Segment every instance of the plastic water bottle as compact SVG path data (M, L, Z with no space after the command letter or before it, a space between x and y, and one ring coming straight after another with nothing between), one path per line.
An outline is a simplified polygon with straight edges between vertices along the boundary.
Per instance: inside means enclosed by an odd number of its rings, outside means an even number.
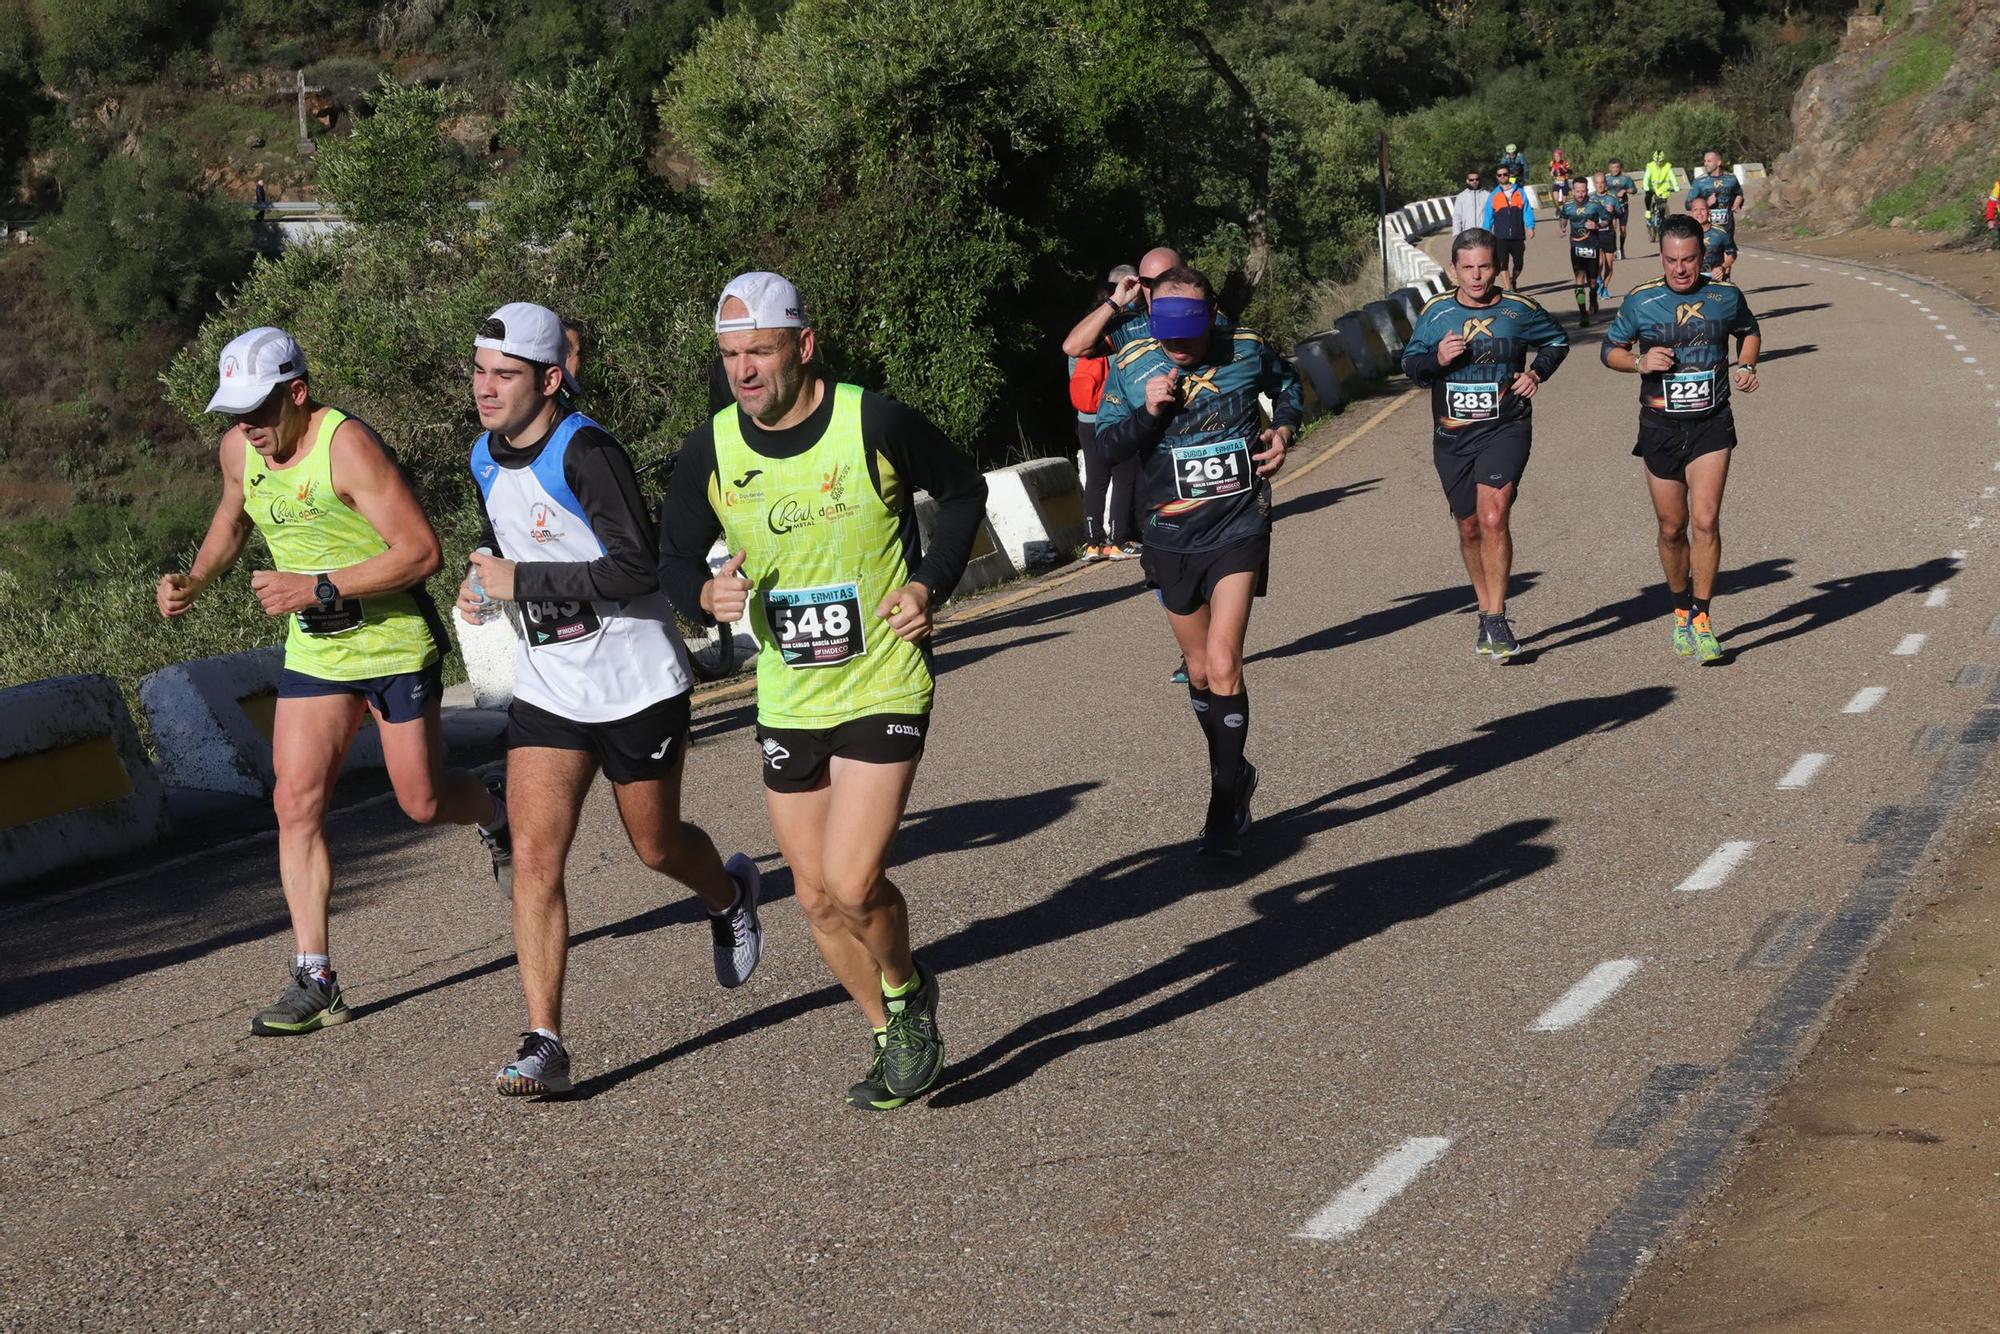
M499 609L486 592L477 565L472 565L468 575L468 582L475 596L478 612L477 619L480 625L490 621ZM490 547L482 546L475 550L475 554L484 555L490 557L496 554Z

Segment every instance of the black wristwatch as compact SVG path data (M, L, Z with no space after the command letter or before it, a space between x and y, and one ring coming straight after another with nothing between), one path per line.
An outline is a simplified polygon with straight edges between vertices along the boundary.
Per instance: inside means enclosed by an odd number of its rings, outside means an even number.
M340 592L327 573L322 572L318 575L314 588L314 595L323 611L332 611L340 599Z

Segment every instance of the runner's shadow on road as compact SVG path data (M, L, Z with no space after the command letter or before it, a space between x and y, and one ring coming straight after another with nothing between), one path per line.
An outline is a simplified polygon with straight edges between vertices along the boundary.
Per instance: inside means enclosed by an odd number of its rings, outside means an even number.
M1788 283L1786 284L1772 284L1748 290L1747 294L1753 295L1788 290L1802 289L1812 285L1808 283Z
M1086 613L1121 602L1145 590L1142 582L1108 584L1055 598L1033 601L1001 613L960 622L950 622L940 627L939 652L954 644L976 637L1034 627Z
M1605 605L1583 615L1546 628L1522 641L1525 658L1533 659L1548 652L1571 647L1647 623L1664 620L1672 603L1664 583L1656 583L1625 599ZM1792 558L1771 558L1741 568L1725 570L1718 574L1718 594L1728 596L1792 579Z
M1271 519L1274 523L1282 519L1296 517L1326 509L1355 496L1364 495L1376 490L1383 479L1378 477L1294 496L1276 505L1272 510Z
M1820 346L1815 343L1807 343L1788 348L1764 351L1760 354L1759 364L1791 357L1809 355L1818 351Z
M1823 310L1831 307L1832 302L1820 302L1809 304L1782 307L1760 313L1756 316L1761 323L1795 314Z
M1256 653L1245 660L1249 663L1326 651L1397 633L1437 617L1473 611L1476 603L1470 584L1462 584L1401 597L1389 606L1311 633L1290 643ZM1537 570L1514 573L1509 582L1509 596L1518 597L1533 588L1541 575Z
M1948 582L1958 571L1951 558L1936 557L1917 565L1850 576L1812 585L1818 591L1754 621L1735 627L1717 637L1728 646L1730 658L1828 627L1898 596L1923 592Z
M980 645L945 649L933 654L932 661L934 674L941 675L967 666L1005 651L1067 637L1068 630L1058 630L1011 639L994 641Z
M1378 859L1262 892L1252 898L1255 920L1184 947L1174 956L1086 997L1032 1019L947 1071L948 1085L929 1100L933 1108L963 1106L1011 1088L1062 1057L1082 1048L1144 1034L1235 999L1318 963L1397 924L1426 917L1543 871L1560 857L1555 849L1536 841L1556 823L1546 818L1511 822L1466 843ZM1142 1008L1087 1028L1078 1027L1102 1015L1144 1001Z

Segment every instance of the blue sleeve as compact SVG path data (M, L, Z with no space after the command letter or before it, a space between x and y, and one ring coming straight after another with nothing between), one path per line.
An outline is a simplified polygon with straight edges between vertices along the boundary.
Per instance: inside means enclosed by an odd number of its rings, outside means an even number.
M1290 362L1269 346L1263 346L1260 376L1261 386L1272 400L1272 427L1291 427L1296 434L1304 420L1302 384Z
M1095 419L1098 434L1102 434L1106 428L1128 418L1132 413L1132 408L1126 401L1128 390L1115 355L1107 364L1105 381Z
M1614 346L1628 350L1633 350L1639 336L1639 326L1635 309L1637 304L1629 296L1620 303L1620 307L1600 346L1600 361L1608 366L1607 352Z
M1426 313L1420 315L1404 350L1402 360L1403 372L1414 382L1423 383L1437 379L1442 373L1437 357L1436 321Z
M1488 192L1481 211L1481 226L1490 231L1494 222L1494 213L1492 199L1492 193Z
M1570 349L1569 340L1558 322L1537 303L1532 318L1525 322L1524 332L1526 340L1537 347L1537 353L1530 367L1539 379L1546 382L1566 359Z
M1735 315L1730 325L1730 333L1740 336L1760 335L1759 323L1748 305L1747 299L1738 291Z
M1521 209L1527 235L1532 236L1536 226L1536 217L1532 199L1524 186L1521 191Z

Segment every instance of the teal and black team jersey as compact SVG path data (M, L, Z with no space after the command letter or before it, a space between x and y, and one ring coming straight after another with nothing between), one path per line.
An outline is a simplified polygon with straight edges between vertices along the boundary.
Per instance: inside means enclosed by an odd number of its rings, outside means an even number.
M1732 234L1728 229L1717 226L1712 220L1705 232L1703 268L1710 269L1720 266L1726 258L1734 259L1738 252Z
M1642 354L1654 347L1667 346L1675 351L1674 368L1664 373L1644 372L1641 378L1641 418L1679 424L1715 415L1729 408L1729 339L1759 333L1759 326L1742 292L1732 283L1701 277L1688 293L1673 292L1662 277L1637 286L1625 297L1601 347L1601 359L1614 346Z
M1711 222L1722 226L1733 234L1735 201L1744 194L1740 182L1732 173L1726 171L1717 176L1699 178L1693 182L1688 192L1687 201L1689 208L1694 199L1705 197L1710 200Z
M1532 351L1534 373L1545 382L1569 354L1569 341L1557 322L1532 298L1504 291L1492 305L1474 306L1462 303L1454 290L1431 299L1422 310L1403 353L1403 369L1413 383L1430 385L1437 444L1458 449L1476 448L1482 437L1500 428L1531 419L1532 402L1512 394L1511 380L1527 366ZM1454 331L1466 338L1467 350L1447 368L1439 366L1437 348Z
M1252 456L1263 448L1257 437L1265 427L1259 394L1268 394L1272 403L1271 426L1297 429L1303 419L1301 386L1290 364L1252 331L1222 327L1212 330L1207 359L1192 367L1177 367L1152 338L1128 345L1113 357L1097 416L1097 437L1111 467L1133 455L1140 459L1140 493L1147 517L1143 541L1164 551L1191 552L1215 550L1269 532L1269 485L1256 474ZM1144 408L1148 382L1178 369L1181 407L1159 418Z
M1629 210L1630 196L1638 190L1637 182L1629 174L1621 173L1616 175L1607 175L1605 179L1605 195L1610 201L1616 213L1623 217Z
M1608 234L1613 222L1611 212L1593 196L1581 205L1568 200L1559 207L1558 215L1566 225L1572 254L1580 258L1591 257L1612 246L1612 239ZM1597 231L1588 230L1587 225L1590 221L1597 224Z

